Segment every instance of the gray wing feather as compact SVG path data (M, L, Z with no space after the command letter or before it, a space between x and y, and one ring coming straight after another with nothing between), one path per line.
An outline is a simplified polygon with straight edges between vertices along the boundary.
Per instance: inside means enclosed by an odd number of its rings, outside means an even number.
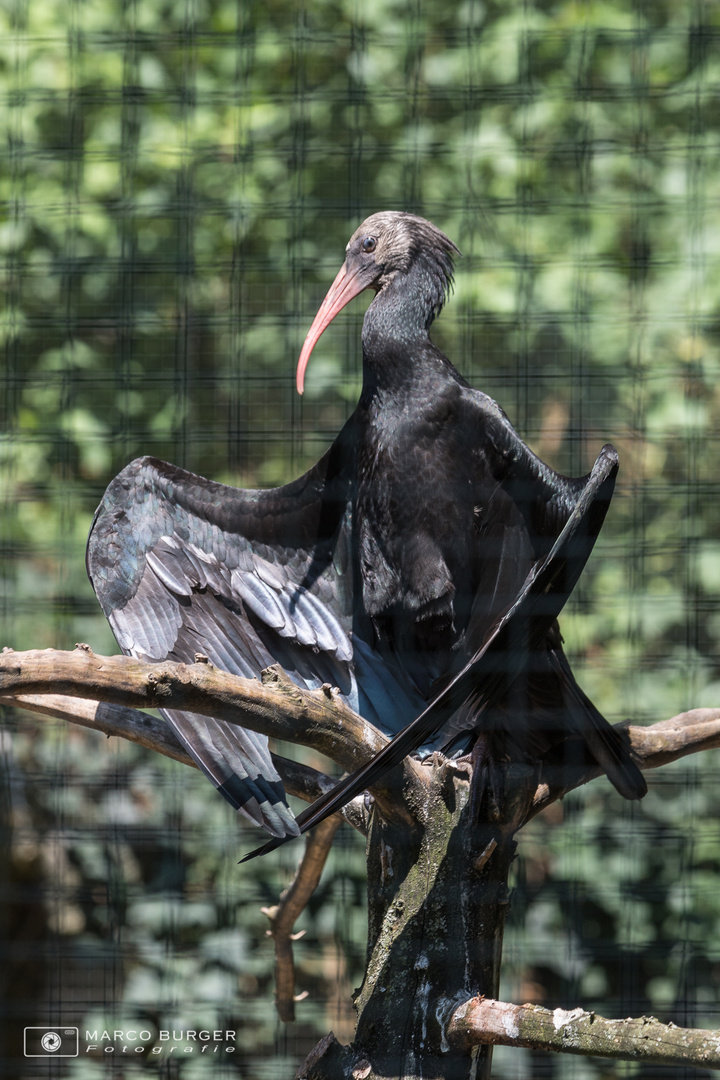
M313 544L306 541L318 532L313 519L305 527L303 514L318 515L313 504L322 496L322 485L311 480L268 492L247 492L217 485L151 459L137 459L111 483L96 516L88 544L87 571L123 652L155 662L166 658L190 663L201 652L219 667L245 677L256 677L271 664L279 661L299 686L316 687L327 681L339 686L346 700L356 709L358 700L347 614L332 611L339 573L332 551L348 509L339 505L336 529ZM288 806L264 736L214 719L174 710L163 712L197 763L233 806L275 836L296 835L298 830ZM279 544L275 536L291 510L297 520L299 542L288 536Z
M296 636L292 620L273 594L272 590L262 581L256 573L234 570L231 577L231 584L233 593L241 598L246 607L260 618L262 622L271 628L278 631L282 636Z

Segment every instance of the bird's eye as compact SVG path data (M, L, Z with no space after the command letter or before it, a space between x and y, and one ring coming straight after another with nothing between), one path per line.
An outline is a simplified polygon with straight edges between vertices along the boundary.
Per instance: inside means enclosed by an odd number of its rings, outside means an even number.
M369 253L373 252L376 247L376 241L375 237L371 236L366 236L363 240L361 245L364 252Z

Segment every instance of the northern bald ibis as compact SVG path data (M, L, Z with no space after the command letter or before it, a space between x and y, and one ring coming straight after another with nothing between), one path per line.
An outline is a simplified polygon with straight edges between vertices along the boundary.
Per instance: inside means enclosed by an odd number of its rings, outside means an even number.
M324 456L307 474L280 489L242 490L215 483L148 456L133 461L111 482L94 519L86 563L95 591L123 652L143 659L191 662L201 652L219 667L247 678L276 662L301 686L336 685L347 703L395 740L376 759L294 819L264 736L197 715L166 710L165 716L198 764L233 806L277 838L261 851L305 830L367 787L409 752L465 752L481 734L487 761L534 760L559 741L575 735L625 798L642 798L646 781L618 735L579 688L564 655L556 619L588 558L610 502L618 464L614 448L605 445L589 475L574 480L554 472L528 449L494 400L470 386L430 339L429 330L451 290L456 246L432 223L408 213L381 212L365 220L346 248L346 259L315 318L300 355L296 383L302 393L306 366L315 343L338 312L364 288L375 292L362 324L363 384L358 406Z

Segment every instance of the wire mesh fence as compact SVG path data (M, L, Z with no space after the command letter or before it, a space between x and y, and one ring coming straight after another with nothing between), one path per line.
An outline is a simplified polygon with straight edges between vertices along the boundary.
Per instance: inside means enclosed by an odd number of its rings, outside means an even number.
M605 440L622 455L618 492L598 547L561 625L581 683L609 719L657 720L720 698L720 388L719 8L713 3L440 2L159 0L9 0L0 13L1 191L0 607L3 643L18 649L90 643L98 653L116 649L84 574L84 544L94 509L109 479L134 456L148 452L207 476L249 487L286 482L317 460L354 406L361 382L360 301L318 344L302 401L294 392L294 365L305 332L358 222L378 209L405 209L433 219L462 249L453 298L434 330L434 339L472 383L496 398L538 454L563 472L584 473ZM256 841L199 777L137 749L4 709L2 944L3 1021L7 1076L204 1075L285 1078L326 1030L351 1037L350 993L363 974L363 842L342 832L299 948L300 988L310 991L290 1032L272 1018L272 955L259 908L273 902L296 861L293 850L248 871L236 859ZM533 824L522 839L503 981L508 998L622 1016L647 1011L686 1025L719 1027L718 760L712 752L658 772L641 807L629 808L600 780ZM147 1028L236 1030L235 1052L143 1053L120 1056L86 1033ZM611 1076L604 1064L507 1051L496 1056L498 1078ZM81 1055L63 1062L21 1058L22 1028L62 1023L81 1028ZM650 1076L628 1064L611 1075Z

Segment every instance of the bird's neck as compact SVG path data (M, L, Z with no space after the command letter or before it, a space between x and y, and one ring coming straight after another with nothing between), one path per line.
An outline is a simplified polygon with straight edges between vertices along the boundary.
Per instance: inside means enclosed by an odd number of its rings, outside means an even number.
M407 274L396 274L377 294L366 313L362 333L363 355L363 397L373 396L379 391L396 392L414 387L429 379L434 380L445 375L457 375L454 368L430 340L429 328L442 303L442 292L436 287L428 268L418 261Z

